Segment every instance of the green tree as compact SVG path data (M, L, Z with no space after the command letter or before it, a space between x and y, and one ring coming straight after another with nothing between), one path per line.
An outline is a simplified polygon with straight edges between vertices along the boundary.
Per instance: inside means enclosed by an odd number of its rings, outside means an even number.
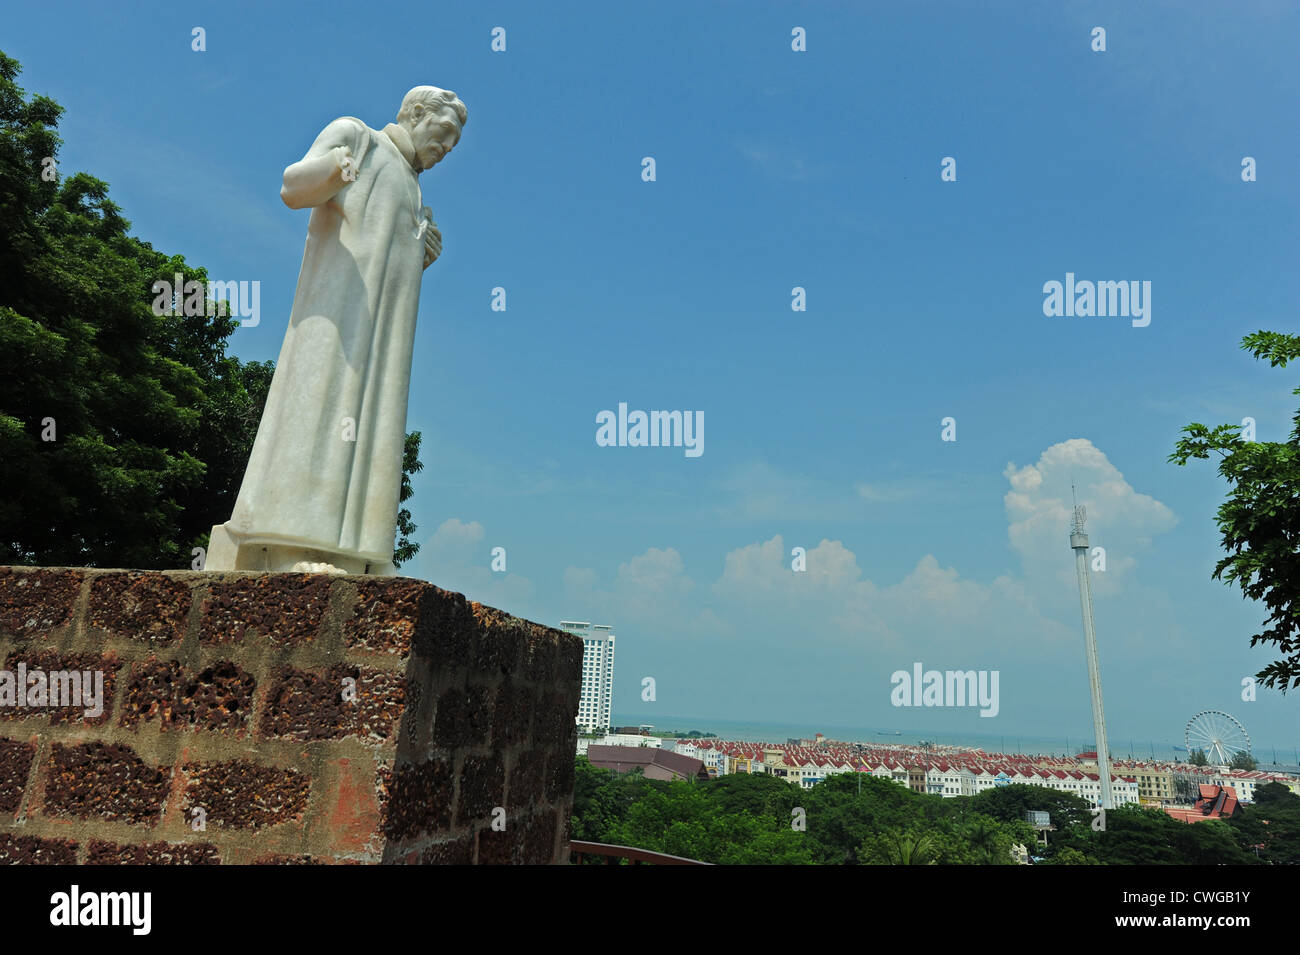
M1066 846L1061 849L1050 858L1045 860L1045 864L1062 865L1082 865L1095 864L1080 851L1072 847Z
M419 458L421 439L421 431L407 433L405 437L402 478L399 503L404 503L414 495L410 476L422 470L423 465ZM412 559L419 550L420 545L408 539L415 533L417 527L412 520L411 512L403 506L398 513L397 533L400 538L396 545L393 560L395 567L400 568L403 563Z
M1011 862L1010 847L1016 841L1008 831L986 816L976 815L971 821L958 829L960 840L968 850L971 864L991 865L996 864L1007 864Z
M813 858L802 833L792 829L789 819L778 820L766 815L727 811L711 797L708 787L679 781L670 783L666 787L644 790L625 818L608 829L608 841L717 864L809 864Z
M46 96L28 97L17 84L18 62L0 51L0 487L0 563L178 569L190 566L194 547L206 546L210 527L229 519L255 436L274 369L272 362L242 362L224 352L238 320L223 314L155 315L155 280L207 281L206 272L127 234L131 226L108 196L108 185L85 173L54 177L61 141L55 132L62 108ZM394 560L408 560L418 549L409 510L401 508ZM407 435L400 504L411 498L409 474L419 470L419 434Z
M1089 804L1077 795L1038 786L1016 784L1003 787L991 787L971 798L972 809L1005 823L1020 823L1026 821L1026 813L1032 811L1048 812L1051 825L1059 832L1074 830L1080 832L1090 829L1092 817Z
M704 786L710 799L727 814L742 814L789 819L791 810L798 805L802 791L784 780L764 773L736 773L709 780Z
M1208 766L1208 758L1204 750L1198 748L1191 751L1189 758L1190 764L1197 766Z
M1253 771L1257 769L1257 761L1247 752L1243 750L1235 753L1229 763L1229 768L1249 771Z
M892 781L861 773L845 773L832 776L801 795L808 822L807 835L817 862L824 864L861 864L859 854L867 839L890 830L929 827L923 807L927 800L942 802L940 797L921 796Z
M1126 805L1106 812L1106 830L1092 833L1090 856L1108 864L1135 865L1208 865L1253 863L1255 859L1243 852L1226 822L1213 820L1189 824L1173 818L1161 810Z
M150 282L177 270L190 279L204 274L126 235L129 224L108 196L106 184L82 172L47 181L41 172L56 169L59 141L54 131L61 108L44 96L28 101L16 82L18 62L0 53L0 360L0 482L7 489L0 504L0 562L177 566L190 561L179 496L201 483L205 468L199 443L205 384L201 363L211 359L210 343L230 333L216 322L155 316L150 306ZM185 364L193 356L201 367Z
M572 838L582 841L612 842L611 833L628 815L632 807L644 799L647 791L667 788L667 782L646 779L638 770L623 774L593 766L586 755L578 755L575 761L574 802L571 825Z
M938 861L937 839L934 833L909 829L904 831L889 831L873 834L865 838L857 854L864 864L875 865L935 865Z
M1263 863L1291 865L1300 864L1300 797L1279 783L1269 783L1256 789L1253 803L1241 806L1227 821L1242 852Z
M1217 520L1226 556L1217 562L1211 578L1238 584L1245 597L1262 602L1268 613L1259 632L1251 636L1251 646L1274 643L1281 657L1267 665L1256 675L1265 686L1287 689L1300 684L1300 547L1300 494L1300 412L1295 414L1292 432L1286 442L1245 441L1239 425L1224 424L1212 429L1196 422L1186 427L1169 460L1183 466L1190 458L1205 459L1212 453L1220 454L1219 473L1232 486L1227 499L1218 509ZM1284 367L1300 355L1300 336L1264 331L1245 336L1240 345L1257 359L1266 358L1272 367ZM1300 387L1291 392L1300 396Z

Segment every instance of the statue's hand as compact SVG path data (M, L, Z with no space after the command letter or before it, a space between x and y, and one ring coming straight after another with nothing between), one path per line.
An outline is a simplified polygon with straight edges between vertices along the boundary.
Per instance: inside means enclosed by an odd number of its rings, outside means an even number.
M424 268L428 267L440 256L442 248L442 237L438 227L430 223L424 234L425 245Z

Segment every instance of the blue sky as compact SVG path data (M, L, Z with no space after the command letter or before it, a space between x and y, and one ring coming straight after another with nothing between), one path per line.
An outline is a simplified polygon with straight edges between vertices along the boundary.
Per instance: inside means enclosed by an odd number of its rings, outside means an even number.
M229 348L247 360L277 356L292 301L308 216L280 203L280 176L331 119L350 114L382 129L412 85L453 88L470 108L461 144L421 182L444 237L444 256L425 273L407 428L424 432L424 465L412 504L424 550L409 572L524 617L613 623L619 635L615 709L653 722L656 711L766 721L1086 736L1091 717L1067 519L1072 479L1109 566L1093 578L1108 720L1113 738L1175 739L1196 710L1227 709L1265 746L1294 747L1297 700L1269 690L1243 703L1240 682L1273 658L1247 641L1264 612L1208 576L1219 553L1212 518L1224 491L1210 461L1181 469L1165 461L1183 424L1257 420L1260 440L1284 439L1296 406L1294 374L1261 366L1237 347L1256 328L1294 331L1298 245L1296 7L1284 3L1096 4L663 4L623 9L574 4L57 4L8 10L0 47L23 63L22 85L63 104L61 171L86 170L107 181L137 235L223 279L260 280L262 323L236 331ZM999 670L1001 710L892 708L890 674L918 660L928 668ZM595 415L623 401L633 409L703 411L706 449L597 447ZM1042 286L1070 272L1081 279L1151 281L1151 319L1045 317ZM507 573L489 570L491 547L506 547ZM793 546L808 549L808 571L790 571ZM1256 158L1258 182L1241 181L1242 157ZM957 419L957 441L939 440L944 416ZM656 678L656 702L640 701L642 677ZM791 51L792 27L806 28L807 52ZM807 311L791 311L792 287L806 288ZM957 182L939 180L946 156L957 159ZM1107 29L1105 53L1091 50L1092 27ZM192 27L206 29L206 52L191 51ZM492 288L506 288L507 311L491 310ZM657 181L642 181L642 157L655 157ZM506 52L490 50L495 26L506 28Z

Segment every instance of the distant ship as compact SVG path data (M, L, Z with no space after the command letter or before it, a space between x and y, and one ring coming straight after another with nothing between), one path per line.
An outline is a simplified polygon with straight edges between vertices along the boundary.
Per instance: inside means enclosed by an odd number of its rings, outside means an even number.
M901 731L893 731L881 730L878 735L888 735L901 736Z

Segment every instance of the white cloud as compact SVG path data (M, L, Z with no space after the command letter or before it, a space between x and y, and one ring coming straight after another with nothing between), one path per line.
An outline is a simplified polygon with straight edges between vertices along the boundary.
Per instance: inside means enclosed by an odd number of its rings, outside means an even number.
M491 568L491 549L486 542L486 531L483 525L475 521L466 522L453 518L445 521L423 542L414 560L401 571L428 580L441 588L462 593L469 599L481 602L519 614L525 614L533 599L535 589L531 579L511 572L494 572ZM507 551L507 571L510 565Z
M1106 548L1107 572L1092 575L1098 593L1113 593L1135 572L1140 554L1149 547L1154 536L1171 530L1178 520L1167 506L1148 495L1137 492L1099 449L1086 439L1075 438L1047 448L1036 463L1019 468L1010 462L1003 473L1012 486L1004 498L1010 544L1020 556L1027 577L1041 581L1048 574L1061 584L1071 585L1075 574L1073 562L1064 558L1072 515L1071 483L1075 484L1078 503L1086 507L1090 545Z
M458 557L466 557L473 546L480 543L485 537L485 530L482 524L475 521L465 522L454 518L444 521L421 547L420 551Z
M741 620L751 632L774 631L812 646L855 646L865 653L931 652L953 656L974 650L995 652L1055 646L1068 639L1069 630L1043 617L1022 581L1003 576L987 584L962 576L954 567L943 567L933 555L925 555L898 583L882 585L864 577L855 554L841 542L825 540L807 551L807 571L793 572L789 552L780 534L770 540L737 548L726 555L723 573L711 588L729 620Z
M602 587L599 573L587 568L569 567L562 573L566 599L584 619L617 620L622 627L629 623L657 627L683 628L690 610L685 599L694 587L694 582L686 573L681 555L673 548L661 549L653 547L621 564L608 586Z
M823 599L827 594L850 588L860 580L862 572L857 564L855 555L839 541L822 540L816 547L806 548L806 570L797 572L792 569L792 547L786 548L782 535L776 535L769 541L747 545L729 552L725 558L722 576L711 588L719 596L747 599L760 599L765 596L773 596Z
M624 640L621 659L692 698L707 692L711 680L772 663L798 682L814 671L841 696L859 686L872 708L888 696L888 673L917 661L933 667L994 669L1005 672L1007 703L1033 699L1035 681L1053 681L1076 672L1081 650L1073 561L1068 549L1071 479L1089 510L1089 532L1108 549L1108 573L1092 575L1098 594L1135 573L1141 549L1176 523L1172 511L1154 498L1137 492L1097 447L1078 438L1049 447L1033 465L1007 467L1004 503L1009 538L1023 569L991 578L973 577L927 553L896 580L868 580L856 554L841 540L822 539L816 544L779 535L738 546L724 555L717 578L700 587L677 549L651 547L608 570L569 566L561 573L563 616L614 625ZM428 561L443 575L429 578L519 614L528 603L507 592L509 586L532 588L530 581L489 573L490 537L479 523L449 520L427 542ZM778 510L797 481L761 465L749 471L751 491L769 490L749 499L746 510ZM723 643L740 655L721 670L698 671L695 650ZM1125 647L1140 643L1163 646L1168 640L1123 611ZM1160 606L1161 595L1135 581L1123 600ZM791 547L806 546L806 571L793 571ZM783 693L779 680L759 695L770 705ZM793 672L790 661L806 659L813 670ZM887 494L879 488L865 493L859 486L857 501Z

